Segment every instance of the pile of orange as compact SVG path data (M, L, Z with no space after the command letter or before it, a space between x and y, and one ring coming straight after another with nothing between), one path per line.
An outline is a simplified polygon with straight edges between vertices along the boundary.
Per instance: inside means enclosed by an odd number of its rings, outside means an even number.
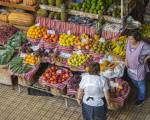
M24 59L24 63L27 64L35 65L39 63L39 58L33 55L27 54L29 55L26 55Z
M38 39L42 38L47 31L47 28L46 27L38 26L33 26L29 28L27 32L27 37L33 39Z

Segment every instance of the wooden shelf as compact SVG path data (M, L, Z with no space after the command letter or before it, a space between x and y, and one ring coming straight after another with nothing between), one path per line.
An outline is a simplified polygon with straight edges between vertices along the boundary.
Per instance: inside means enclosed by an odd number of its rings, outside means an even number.
M88 17L92 19L98 19L98 14L87 13L85 12L74 10L70 10L68 13L71 15L81 16L84 17ZM53 6L44 5L40 5L40 8L43 9L55 12L61 12L61 9L57 7ZM110 16L105 15L104 18L105 20L110 22L121 23L122 22L121 19L112 17Z
M39 5L33 6L27 6L23 4L18 4L5 2L0 1L0 6L3 6L11 8L21 9L34 12L37 10L38 6Z

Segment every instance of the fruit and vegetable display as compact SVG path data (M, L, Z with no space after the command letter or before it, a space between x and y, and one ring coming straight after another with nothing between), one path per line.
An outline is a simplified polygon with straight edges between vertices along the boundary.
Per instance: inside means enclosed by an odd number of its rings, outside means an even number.
M9 23L13 24L14 25L24 26L28 27L34 24L35 23L35 19L33 15L28 13L13 12L11 13L10 13L8 17Z
M25 43L27 39L26 38L25 34L21 32L19 32L15 33L9 40L8 39L7 46L10 46L14 48L15 49L20 48L18 47L22 47L20 46Z
M79 75L74 75L74 76L70 78L72 79L69 79L67 86L67 95L76 95L77 93L78 87L79 89L79 84L81 80L81 76Z
M141 35L146 38L150 38L150 24L143 24L140 30Z
M1 25L0 28L0 44L2 45L6 44L8 39L14 34L18 31L18 29L12 26L6 25Z
M34 52L32 48L32 44L28 42L24 44L23 44L21 48L21 52L24 53L33 53Z
M37 65L38 64L40 59L38 59L40 58L36 56L31 54L27 54L26 56L25 54L24 61L25 64L33 65Z
M70 58L69 57L67 61L68 65L75 67L79 67L85 64L90 57L90 55L82 54L78 54L74 53Z
M88 50L92 47L93 43L93 41L88 35L84 34L82 34L79 38L78 36L76 40L75 47L79 50Z
M28 29L27 33L27 37L35 40L38 39L42 38L47 31L48 30L44 27L40 26L32 26Z
M61 18L61 13L55 12L49 12L48 18L53 19L60 20Z
M59 44L60 46L69 47L74 45L76 41L76 36L72 34L61 34L59 38Z
M60 68L55 66L51 66L53 67L50 67L47 69L46 70L42 75L40 78L41 79L45 81L50 84L55 84L62 83L69 79L71 74L70 75L70 71L68 69Z
M104 3L103 0L84 0L84 2L82 4L78 3L71 4L70 3L69 8L74 10L78 10L81 11L79 10L90 13L98 14L103 12L105 5L104 7Z
M101 63L100 64L100 71L103 72L109 69L114 69L118 63L114 63L107 60L106 60Z
M44 17L48 17L48 13L49 14L47 10L41 9L40 8L37 12L37 15L40 16Z
M111 98L115 98L125 96L127 94L128 94L129 89L129 85L121 79L117 79L115 81L115 79L111 81L114 82L115 84L114 86L113 84L110 90L110 94Z
M96 41L93 46L92 45L91 51L97 54L104 54L109 52L109 43L107 41L103 42L99 41Z
M59 39L59 35L53 34L48 34L48 33L44 35L42 40L46 42L47 44L56 43L57 43Z
M29 72L32 68L30 65L24 64L23 63L23 58L18 56L14 58L13 58L9 64L10 71L13 73L17 74L21 74Z
M73 16L69 16L68 21L69 22L76 23L77 24L84 25L92 27L96 27L96 22L98 21L94 20L93 20L87 17Z
M128 37L124 36L119 37L118 39L111 42L109 44L112 51L111 52L113 55L120 56L120 57L125 58L125 52L126 38Z
M8 64L8 63L12 58L15 52L14 48L10 47L12 46L7 46L7 47L2 53L1 55L0 53L0 65L3 65Z

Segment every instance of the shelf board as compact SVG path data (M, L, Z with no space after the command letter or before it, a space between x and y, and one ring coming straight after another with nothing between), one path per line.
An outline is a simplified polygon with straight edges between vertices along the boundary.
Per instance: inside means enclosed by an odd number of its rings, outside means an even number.
M34 12L37 10L38 6L39 5L33 6L27 6L23 4L17 4L13 3L5 2L0 1L0 6L3 6L11 8L21 9Z
M81 16L84 17L88 17L92 19L98 19L98 14L87 13L85 12L74 10L70 10L68 13L71 15ZM40 8L43 9L55 12L61 12L61 8L60 8L53 6L44 5L40 5ZM121 19L112 17L110 16L104 15L104 19L107 21L111 22L120 23L122 22Z

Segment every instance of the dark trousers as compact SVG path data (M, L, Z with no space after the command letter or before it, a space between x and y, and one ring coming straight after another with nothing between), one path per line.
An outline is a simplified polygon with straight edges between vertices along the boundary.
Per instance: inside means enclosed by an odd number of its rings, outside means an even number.
M106 120L107 119L106 116L107 112L107 108L106 105L101 106L97 107L91 106L88 105L83 103L82 106L82 112L84 120Z

